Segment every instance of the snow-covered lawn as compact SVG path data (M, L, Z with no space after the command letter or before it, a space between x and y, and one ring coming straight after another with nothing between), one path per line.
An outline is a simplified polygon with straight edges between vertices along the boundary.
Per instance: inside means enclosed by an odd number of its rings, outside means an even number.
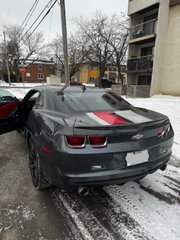
M46 85L43 83L26 83L25 81L24 85L22 82L16 83L18 82L12 82L11 85L11 87L16 87L14 88L23 87L27 87L31 88L35 86L37 86ZM7 82L0 80L0 86L10 87L9 86L9 84Z

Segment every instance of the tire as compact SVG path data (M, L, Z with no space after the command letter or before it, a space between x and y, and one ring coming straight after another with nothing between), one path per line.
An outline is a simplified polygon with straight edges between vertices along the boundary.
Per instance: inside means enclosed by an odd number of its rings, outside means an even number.
M50 187L50 185L44 175L43 171L41 167L41 163L40 160L39 155L36 150L35 147L35 145L32 137L31 136L28 143L29 153L29 166L32 180L33 184L37 190L42 190L48 187Z

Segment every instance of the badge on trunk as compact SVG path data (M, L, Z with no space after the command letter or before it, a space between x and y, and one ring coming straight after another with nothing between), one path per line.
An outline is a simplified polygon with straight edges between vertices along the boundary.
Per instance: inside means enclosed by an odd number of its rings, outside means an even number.
M143 138L145 136L142 134L136 134L138 135L134 135L132 138L132 140L139 140Z

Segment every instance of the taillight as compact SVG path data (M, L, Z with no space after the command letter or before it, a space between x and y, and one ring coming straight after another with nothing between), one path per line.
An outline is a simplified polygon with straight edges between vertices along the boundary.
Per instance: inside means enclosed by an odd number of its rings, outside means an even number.
M168 124L164 126L157 129L157 131L158 137L162 137L163 136L169 132L171 127L170 128L170 124Z
M83 148L85 145L85 136L65 136L66 141L69 147L76 148Z
M107 144L107 137L106 136L102 136L99 135L95 136L89 136L89 143L90 143L92 147L105 147Z

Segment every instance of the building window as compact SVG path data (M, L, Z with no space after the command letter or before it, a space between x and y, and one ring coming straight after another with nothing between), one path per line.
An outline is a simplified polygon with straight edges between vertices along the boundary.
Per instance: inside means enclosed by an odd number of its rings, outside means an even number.
M151 85L151 75L146 75L142 76L139 76L138 81L138 85Z
M31 75L31 74L27 72L26 75L26 77L30 77Z
M90 79L89 77L89 83L94 83L94 84L99 80L96 78L91 77Z
M38 70L42 70L42 64L38 64Z
M154 14L144 17L143 20L144 23L147 22L151 21L158 18L158 14L156 14L158 13Z
M95 65L91 65L90 68L90 70L97 70L97 66Z
M141 56L148 56L152 55L153 51L153 47L144 47L146 48L141 48Z
M44 78L44 74L40 73L38 75L38 79L43 80Z

